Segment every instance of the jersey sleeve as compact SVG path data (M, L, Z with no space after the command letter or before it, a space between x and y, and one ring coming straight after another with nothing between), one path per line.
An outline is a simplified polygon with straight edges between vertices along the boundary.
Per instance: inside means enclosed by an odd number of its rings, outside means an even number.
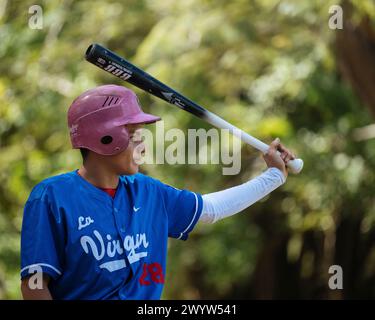
M62 259L64 251L64 232L63 221L59 215L57 207L53 203L45 190L41 186L37 186L32 192L24 208L24 212L21 235L21 279L33 274L37 271L41 271L49 275L53 279L57 279L63 272L62 266L63 262Z
M160 182L159 181L159 186L168 218L168 236L174 238L185 240L187 240L189 234L193 229L198 221L202 211L203 204L202 195L186 190L181 190Z

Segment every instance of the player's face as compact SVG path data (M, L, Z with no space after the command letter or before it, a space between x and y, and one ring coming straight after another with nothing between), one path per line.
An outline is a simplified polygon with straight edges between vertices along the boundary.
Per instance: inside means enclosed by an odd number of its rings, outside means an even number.
M129 133L130 140L127 149L117 155L111 157L111 165L115 170L118 175L131 175L137 173L139 169L139 165L138 164L145 150L145 146L143 142L141 136L143 124L134 124L132 125L127 125L126 127Z

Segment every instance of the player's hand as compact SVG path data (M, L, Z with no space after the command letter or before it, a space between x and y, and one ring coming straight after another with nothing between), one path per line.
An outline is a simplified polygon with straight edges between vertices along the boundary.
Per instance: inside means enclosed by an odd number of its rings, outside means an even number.
M283 172L284 176L287 177L288 173L287 166L286 168L286 163L290 160L295 159L295 158L294 154L282 145L279 138L276 138L270 145L269 149L266 154L263 155L264 159L266 163L269 168L274 167L278 168L279 170ZM276 152L279 151L280 155Z

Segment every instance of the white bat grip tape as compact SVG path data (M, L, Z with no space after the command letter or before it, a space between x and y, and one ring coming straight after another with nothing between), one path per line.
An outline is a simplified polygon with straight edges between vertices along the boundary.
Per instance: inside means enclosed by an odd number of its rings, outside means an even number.
M244 142L252 146L265 154L269 150L269 146L263 142L247 133L236 127L231 124L213 113L207 111L206 118L207 122L219 128L224 129L228 129L233 135L237 137ZM290 172L294 174L297 174L301 172L304 163L302 159L295 159L288 161L287 166Z

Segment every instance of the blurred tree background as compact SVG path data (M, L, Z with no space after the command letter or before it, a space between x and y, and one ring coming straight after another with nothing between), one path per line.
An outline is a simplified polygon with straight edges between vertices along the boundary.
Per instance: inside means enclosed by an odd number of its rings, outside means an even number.
M1 0L0 8L0 299L19 299L19 245L23 206L32 187L46 177L79 168L80 152L71 150L66 123L66 111L72 100L84 90L105 83L122 83L84 61L83 55L89 43L96 42L109 47L192 99L245 130L269 142L277 136L305 160L305 168L301 175L288 177L288 183L242 213L212 225L199 225L186 242L170 240L167 279L163 299L240 298L313 298L326 299L375 298L375 128L373 124L375 115L375 3L371 0L302 0L215 0L125 0L37 1ZM234 176L223 176L220 165L145 165L143 169L146 173L174 186L204 193L217 191L245 181L261 172L265 167L258 153L243 145L241 173ZM164 117L166 128L210 128L207 124L136 89L145 110ZM344 271L344 289L332 291L328 288L329 266L339 264ZM328 27L330 5L342 5L344 16L344 30L333 30ZM40 31L29 28L29 7L35 3L43 7L43 27Z

